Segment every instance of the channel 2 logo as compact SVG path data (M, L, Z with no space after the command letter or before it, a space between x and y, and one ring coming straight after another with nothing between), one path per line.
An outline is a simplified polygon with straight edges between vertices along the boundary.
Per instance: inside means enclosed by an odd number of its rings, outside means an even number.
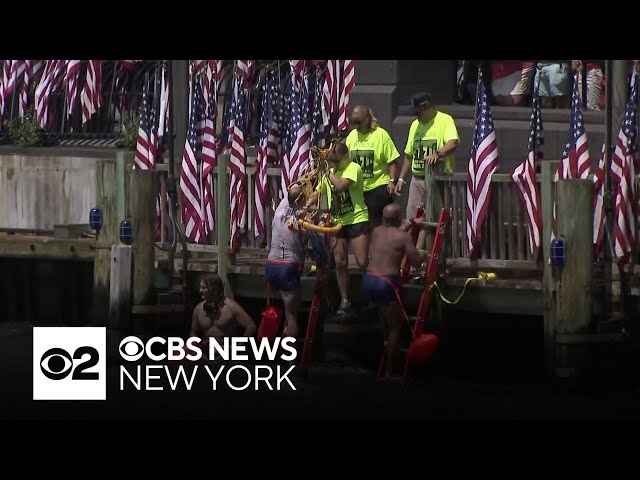
M33 400L106 400L106 329L102 327L33 327Z

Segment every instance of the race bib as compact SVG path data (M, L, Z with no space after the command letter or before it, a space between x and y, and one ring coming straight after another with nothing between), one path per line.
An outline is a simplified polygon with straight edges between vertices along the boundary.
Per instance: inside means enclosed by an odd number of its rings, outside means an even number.
M352 160L356 162L361 167L363 174L363 179L368 179L373 178L374 162L374 150L352 150Z
M350 213L354 212L354 208L352 200L349 191L344 192L336 192L335 197L335 214L340 217L342 217Z
M414 140L412 167L414 173L424 174L425 162L426 157L437 152L437 140L433 139L422 139L420 140Z

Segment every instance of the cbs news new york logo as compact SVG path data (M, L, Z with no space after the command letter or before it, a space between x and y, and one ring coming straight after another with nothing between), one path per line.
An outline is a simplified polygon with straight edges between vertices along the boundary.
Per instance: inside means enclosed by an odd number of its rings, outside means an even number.
M106 400L106 329L102 327L33 327L33 400Z

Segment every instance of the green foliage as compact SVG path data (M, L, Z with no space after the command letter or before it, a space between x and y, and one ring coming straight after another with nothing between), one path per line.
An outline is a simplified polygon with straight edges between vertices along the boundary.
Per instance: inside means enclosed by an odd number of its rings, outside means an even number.
M118 147L130 150L136 150L138 131L140 122L140 118L137 114L132 118L128 117L124 119L118 143Z
M38 147L47 145L47 139L45 133L39 125L33 108L29 108L23 118L16 118L6 122L6 129L7 135L11 143L19 145L22 147Z

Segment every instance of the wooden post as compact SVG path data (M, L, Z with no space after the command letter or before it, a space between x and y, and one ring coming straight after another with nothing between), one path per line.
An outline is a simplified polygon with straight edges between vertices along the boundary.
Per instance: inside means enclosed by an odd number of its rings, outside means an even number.
M131 331L130 319L132 295L131 285L132 279L132 248L128 245L113 245L111 248L111 257L109 322L108 327L114 329Z
M133 263L134 267L133 282L133 305L141 305L152 303L153 299L153 273L155 266L155 203L157 195L157 170L142 170L136 169L131 171L129 183L129 217L132 221L133 233Z
M553 375L554 369L555 347L555 314L556 310L554 285L552 271L552 267L550 263L550 246L554 196L554 189L552 181L558 162L546 161L541 161L541 168L542 177L540 190L542 205L543 227L541 240L542 258L544 267L543 284L544 326L544 357L545 371L549 379Z
M564 237L566 251L565 258L565 265L561 268L557 290L557 313L555 330L559 333L577 333L590 325L592 317L592 295L593 235L593 198L594 190L592 180L559 180L557 184L557 237Z
M216 170L217 179L216 200L216 218L217 232L218 254L218 262L217 273L221 278L225 286L225 296L233 299L233 294L229 284L227 272L227 267L232 263L229 254L230 226L230 202L228 186L228 175L227 170L229 163L229 155L219 155Z
M133 154L129 151L119 150L116 154L115 159L103 160L96 165L96 207L101 209L103 222L101 230L96 240L96 248L94 260L94 281L92 311L92 324L98 326L106 326L108 322L110 288L109 283L111 267L111 256L110 251L111 245L118 243L118 231L120 222L125 218L126 212L128 174L128 166L133 160Z
M440 212L444 205L443 190L444 182L437 182L435 179L436 175L443 175L442 164L437 164L431 167L425 166L425 196L424 200L425 216L425 220L429 222L437 222L440 216ZM430 229L420 231L418 245L425 245L423 248L430 253L433 243L434 237L434 231Z

